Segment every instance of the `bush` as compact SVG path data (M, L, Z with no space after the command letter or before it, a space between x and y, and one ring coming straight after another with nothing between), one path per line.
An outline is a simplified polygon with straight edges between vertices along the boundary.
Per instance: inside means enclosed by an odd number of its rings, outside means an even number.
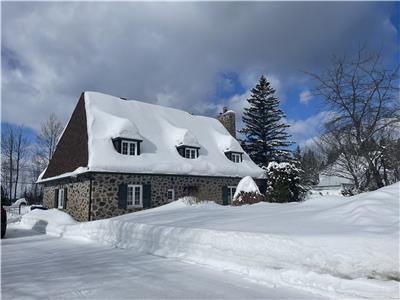
M233 206L238 206L246 204L254 204L263 201L265 201L265 196L259 193L253 192L247 192L241 191L237 197L236 197L232 203Z
M356 189L348 188L344 188L341 192L342 195L347 197L352 196L358 193L354 190Z

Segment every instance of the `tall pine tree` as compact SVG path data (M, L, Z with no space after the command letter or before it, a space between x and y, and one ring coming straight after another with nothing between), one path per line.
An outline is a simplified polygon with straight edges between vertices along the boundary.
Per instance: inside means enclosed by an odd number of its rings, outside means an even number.
M285 115L279 107L279 100L275 95L275 89L272 88L270 82L262 75L256 87L251 90L251 96L247 100L251 107L245 109L243 116L244 128L240 131L245 137L242 142L243 147L255 163L262 167L267 167L270 162L286 162L291 160L291 152L287 149L292 143L287 139L291 136L286 131L289 125L285 124L282 119Z

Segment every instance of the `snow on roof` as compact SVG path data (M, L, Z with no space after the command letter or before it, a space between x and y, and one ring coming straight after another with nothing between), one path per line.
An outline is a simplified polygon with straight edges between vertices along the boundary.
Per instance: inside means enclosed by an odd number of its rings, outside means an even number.
M88 171L102 171L136 173L174 174L189 175L241 177L250 176L263 179L265 171L260 168L244 153L242 163L234 163L225 156L224 151L233 151L244 152L237 140L233 138L221 123L217 119L201 116L195 116L181 110L161 106L132 100L127 101L116 97L96 92L85 92L85 105L87 117L88 133L88 148L89 156ZM137 156L123 155L117 152L113 146L112 139L119 137L144 140L141 144L141 154ZM195 146L199 147L199 157L195 159L188 159L181 157L176 148L180 145Z

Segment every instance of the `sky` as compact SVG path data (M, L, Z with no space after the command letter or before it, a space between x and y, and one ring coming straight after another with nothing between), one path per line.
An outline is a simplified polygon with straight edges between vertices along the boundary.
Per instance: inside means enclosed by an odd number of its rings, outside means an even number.
M236 111L238 127L242 126L241 117L250 90L264 73L276 90L294 141L302 146L318 135L329 113L321 100L312 93L314 82L305 72L320 73L329 63L332 55L353 55L360 45L365 44L372 50L378 49L382 51L386 63L391 66L398 64L399 50L399 4L379 2L221 2L217 3L195 2L163 3L123 2L119 3L89 2L48 3L44 2L2 2L2 62L1 107L2 127L24 125L32 140L41 123L53 112L66 125L82 91L98 91L113 95L182 109L198 115L215 116L226 106Z

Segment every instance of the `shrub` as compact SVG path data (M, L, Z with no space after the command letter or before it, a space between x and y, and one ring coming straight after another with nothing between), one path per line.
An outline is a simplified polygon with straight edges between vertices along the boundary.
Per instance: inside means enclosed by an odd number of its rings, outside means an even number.
M265 196L259 193L255 192L247 192L241 191L237 197L236 197L232 203L233 206L238 206L246 204L252 204L257 203L263 201L265 201Z

